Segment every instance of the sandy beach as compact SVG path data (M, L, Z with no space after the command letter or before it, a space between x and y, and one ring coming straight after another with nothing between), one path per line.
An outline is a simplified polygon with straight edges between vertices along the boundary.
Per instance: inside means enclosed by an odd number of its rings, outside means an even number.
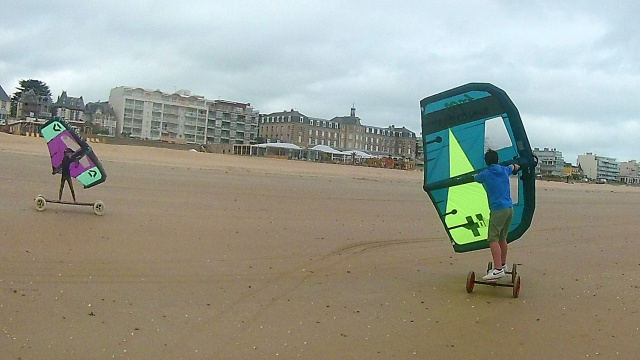
M44 212L36 211L34 199L38 194L56 198L60 176L53 176L44 139L0 134L0 232L0 359L377 359L635 359L640 349L640 188L622 186L537 182L537 206L532 226L523 238L509 245L509 260L517 263L522 282L520 297L514 300L511 289L479 286L470 295L464 290L467 272L485 270L490 257L489 250L455 254L422 185L422 172L383 169L139 147L98 144L92 145L108 174L107 182L85 191L74 181L78 201L103 200L106 214L97 217L90 208L49 204Z

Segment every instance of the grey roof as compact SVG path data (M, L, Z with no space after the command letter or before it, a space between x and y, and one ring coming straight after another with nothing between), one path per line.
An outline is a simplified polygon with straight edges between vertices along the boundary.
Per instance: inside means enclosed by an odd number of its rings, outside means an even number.
M85 113L89 114L93 114L97 112L99 110L104 114L109 114L115 117L115 113L113 109L108 102L91 102L86 104L85 109Z
M343 116L341 117L335 117L330 120L336 123L347 125L361 125L360 120L360 118L355 116Z
M52 104L56 107L59 107L77 110L84 110L85 106L82 96L78 98L73 97L69 97L64 90L58 98L55 104Z
M9 101L10 99L9 97L3 89L1 85L0 88L0 101Z
M307 116L301 113L296 110L291 109L290 111L285 110L281 112L276 112L264 115L267 116L291 116L295 117L296 116L301 117L305 117Z

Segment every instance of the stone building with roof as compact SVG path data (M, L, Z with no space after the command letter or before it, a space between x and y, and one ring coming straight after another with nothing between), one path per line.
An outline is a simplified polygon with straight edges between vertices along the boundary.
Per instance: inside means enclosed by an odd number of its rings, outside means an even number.
M85 121L91 124L94 128L97 127L102 131L103 135L115 136L116 132L116 116L113 109L108 102L90 102L85 105L84 116Z
M85 121L84 117L85 105L82 96L78 97L72 97L68 96L66 91L63 91L61 95L57 97L57 101L51 106L51 111L54 117L58 117L68 121Z
M338 116L329 120L311 117L305 115L295 110L285 111L260 115L259 137L266 142L283 142L292 143L304 148L311 148L317 145L325 145L342 151L351 150L363 151L375 156L389 156L415 158L417 141L416 134L404 127L398 129L394 125L387 127L378 127L362 124L360 118L356 116L356 110L353 106L349 116Z
M33 89L29 89L28 91L22 93L17 105L17 118L21 119L25 119L28 117L32 118L47 119L51 118L51 98L46 95L37 95Z

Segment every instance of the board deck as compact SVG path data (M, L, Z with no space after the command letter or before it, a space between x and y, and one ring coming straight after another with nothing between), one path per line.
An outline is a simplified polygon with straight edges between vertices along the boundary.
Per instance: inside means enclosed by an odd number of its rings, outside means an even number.
M45 198L46 201L50 203L65 204L70 205L89 206L94 206L94 203L80 202L73 202L67 201L61 200L63 201L53 200L47 199Z
M47 208L47 203L51 203L67 205L86 206L92 207L96 215L104 215L104 204L100 199L92 203L84 202L77 202L54 200L50 200L41 195L38 195L35 200L36 208L39 211L43 211Z

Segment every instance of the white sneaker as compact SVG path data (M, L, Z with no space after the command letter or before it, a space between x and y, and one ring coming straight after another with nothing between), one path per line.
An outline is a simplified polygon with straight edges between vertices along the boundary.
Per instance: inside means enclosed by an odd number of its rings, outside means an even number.
M500 278L505 276L505 273L503 269L498 269L500 270L494 269L492 269L487 275L483 276L482 280L496 280Z
M510 272L508 268L508 264L506 264L502 266L502 268L505 273L506 274Z

